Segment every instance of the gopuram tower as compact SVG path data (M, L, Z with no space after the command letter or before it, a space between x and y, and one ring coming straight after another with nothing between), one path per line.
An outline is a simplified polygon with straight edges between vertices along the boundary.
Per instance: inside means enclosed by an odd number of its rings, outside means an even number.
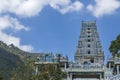
M96 63L103 64L104 62L104 54L102 50L102 48L99 37L97 30L96 23L95 21L90 21L88 22L82 21L82 25L81 32L79 38L77 47L75 55L75 61L76 63L85 64L91 64Z
M74 58L75 59L75 63L72 63L71 66L70 70L68 71L70 78L70 80L103 80L104 78L104 72L103 68L104 62L104 51L103 53L102 48L99 37L96 24L96 21L82 21L82 25L81 32L79 38L77 47Z

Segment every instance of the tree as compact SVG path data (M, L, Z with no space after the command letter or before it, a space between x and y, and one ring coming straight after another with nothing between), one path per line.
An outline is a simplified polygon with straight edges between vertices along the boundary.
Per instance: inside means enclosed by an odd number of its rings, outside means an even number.
M33 66L33 62L27 61L27 60L23 63L25 64L20 64L18 63L19 66L16 68L15 69L13 73L13 75L12 80L32 80L33 74L34 73Z
M116 56L114 55L120 56L119 52L120 54L120 33L115 40L111 41L111 44L109 48L109 49L112 54L114 58Z
M39 72L37 76L35 77L39 80L63 80L61 79L66 78L67 74L66 76L66 72L62 72L62 71L58 65L54 64L41 64L43 65L39 65Z

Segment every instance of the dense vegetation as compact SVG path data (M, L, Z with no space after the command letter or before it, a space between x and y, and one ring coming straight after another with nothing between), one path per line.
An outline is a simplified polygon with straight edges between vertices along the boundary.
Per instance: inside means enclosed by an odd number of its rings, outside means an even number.
M29 61L26 61L24 64L24 65L19 64L19 66L15 68L14 67L13 73L12 80L35 80L33 77L35 72L34 67L34 63Z
M13 74L11 74L14 68L18 66L17 64L20 63L18 64L23 64L23 63L18 56L10 53L5 50L0 48L0 71L1 77L5 80L10 80L10 79L12 75Z
M66 72L62 72L59 66L60 65L52 64L45 64L47 65L43 64L39 66L39 69L38 67L40 74L39 72L37 76L35 76L36 79L41 80L64 80L62 79L67 77Z
M109 49L113 56L114 57L116 56L114 55L120 56L120 35L118 35L116 39L112 41L111 40L111 44L109 48Z

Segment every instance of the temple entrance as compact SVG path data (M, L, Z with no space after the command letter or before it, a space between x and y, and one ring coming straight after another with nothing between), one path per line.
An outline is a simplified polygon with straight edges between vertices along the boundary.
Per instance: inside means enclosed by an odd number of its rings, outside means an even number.
M84 65L88 65L88 62L86 61L85 60Z
M73 80L101 80L100 77L100 76L102 73L99 74L95 73L79 73L77 74L73 74Z

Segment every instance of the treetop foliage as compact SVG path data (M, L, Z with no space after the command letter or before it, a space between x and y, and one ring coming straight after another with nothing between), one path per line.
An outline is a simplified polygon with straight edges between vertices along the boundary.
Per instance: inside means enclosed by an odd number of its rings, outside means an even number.
M120 33L116 38L115 40L111 41L111 45L110 45L109 49L113 56L114 58L116 54L118 57L120 54Z

